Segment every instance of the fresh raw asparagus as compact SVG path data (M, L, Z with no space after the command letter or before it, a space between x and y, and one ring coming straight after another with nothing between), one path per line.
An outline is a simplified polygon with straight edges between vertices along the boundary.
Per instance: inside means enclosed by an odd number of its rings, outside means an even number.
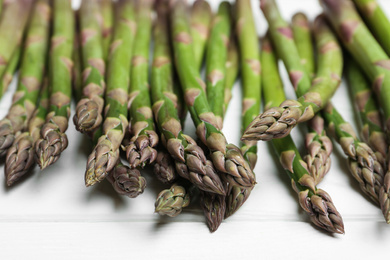
M165 184L170 184L176 180L178 176L177 176L175 168L175 164L174 161L169 153L165 150L159 150L157 154L157 155L154 166L154 172L158 180Z
M297 192L300 205L309 216L313 224L329 232L336 233L344 233L344 228L343 221L341 216L335 207L330 197L325 191L316 188L314 179L307 170L305 162L302 159L290 135L280 139L273 139L272 143L276 151L280 158L280 163L287 172L292 184L293 189ZM277 67L276 59L263 59L265 52L272 53L273 51L270 44L263 45L262 63L263 65L263 91L266 107L272 107L282 102L285 98L282 84ZM266 62L274 62L269 64Z
M202 191L200 194L201 194L201 206L206 217L208 227L209 227L210 232L215 232L218 228L222 222L224 218L226 210L226 201L225 203L226 196L217 194L214 194Z
M196 0L193 5L191 9L191 34L193 41L193 50L195 59L196 69L200 70L203 60L208 38L209 38L210 28L212 17L212 11L210 6L208 2L204 0Z
M232 34L233 37L229 41L228 51L226 65L225 89L224 100L224 105L223 103L224 111L224 116L226 112L231 99L232 99L232 91L233 87L238 75L239 69L239 57L236 40L234 36L234 34Z
M315 69L315 63L312 34L311 25L307 17L304 13L296 13L292 18L291 26L294 40L300 57L301 63L303 65L310 77L314 77Z
M390 55L390 22L388 18L376 0L353 0L358 9L371 30L373 34L380 44L389 57Z
M218 128L217 121L208 104L205 92L205 85L201 79L198 71L195 65L192 42L187 16L187 12L185 3L181 1L177 1L172 7L171 25L176 66L180 80L182 85L186 103L197 129L197 134L200 139L210 150L213 163L217 170L223 173L223 177L230 183L246 187L252 187L255 183L255 177L250 167L243 157L241 151L235 146L231 144L227 144L226 139L222 132Z
M20 46L18 46L11 58L11 59L8 64L0 81L0 98L4 95L12 81L14 77L14 75L18 68L20 62L20 58L22 50L21 50Z
M130 122L129 127L129 131L131 138L129 143L126 148L126 156L129 163L132 168L138 167L142 167L153 162L156 158L157 152L154 147L158 144L158 136L155 131L149 91L148 74L149 44L150 44L152 21L151 13L154 0L144 0L139 2L137 11L138 15L137 23L138 25L136 37L134 44L132 63L130 82L129 107Z
M58 0L53 1L53 34L51 40L49 76L50 98L50 105L45 124L41 128L41 137L36 143L36 159L41 169L43 169L57 161L63 150L65 150L68 144L68 140L65 132L68 127L68 121L70 114L70 105L72 93L72 69L73 65L72 58L74 39L74 16L70 1Z
M231 25L231 7L229 2L222 2L219 6L217 14L214 16L210 36L208 40L206 55L206 87L207 97L210 108L216 116L217 124L219 129L222 129L223 125L223 111L224 93L226 73L226 66L228 41L230 37Z
M275 0L261 0L261 7L269 23L271 37L276 46L277 53L282 59L289 73L290 79L299 98L296 100L286 100L278 107L271 108L260 115L251 123L243 135L241 140L267 140L284 137L299 123L309 120L326 105L338 87L340 79L329 76L328 80L314 80L310 88L310 78L300 61L299 54L293 40L292 32L285 21L281 17L275 2ZM332 42L331 44L325 47L332 47ZM329 31L328 35L332 35ZM338 61L335 58L334 62Z
M222 182L214 169L211 161L207 160L202 149L196 143L192 138L183 133L177 111L177 97L173 91L173 67L170 55L167 19L164 7L159 5L158 18L154 32L154 56L152 68L152 88L153 110L157 124L162 134L162 142L166 147L175 162L177 173L182 177L189 180L199 188L203 190L221 194L226 194Z
M90 0L88 1L83 1L80 8L80 18L82 63L83 73L82 72L83 85L82 96L78 103L77 102L76 111L73 120L77 130L81 132L91 133L101 125L103 120L102 113L104 106L105 78L105 66L104 51L102 41L102 36L101 27L97 19L100 10L98 0Z
M190 203L190 197L188 189L188 186L179 183L175 183L168 189L161 191L158 196L155 203L155 212L161 215L166 215L170 217L174 217L180 214L183 208L188 206Z
M382 48L372 35L359 16L353 4L350 0L320 0L321 3L326 14L347 50L359 64L368 77L372 87L381 106L384 115L386 132L389 139L390 135L390 65L390 59Z
M43 81L39 96L39 102L37 107L28 123L26 131L17 136L13 144L8 150L5 162L5 170L6 182L8 186L11 186L32 169L35 164L34 158L35 154L35 145L40 137L40 132L41 128L45 122L45 118L49 107L49 91L48 87L49 81L47 78ZM40 3L48 2L44 0L40 0Z
M131 57L133 42L136 33L135 10L135 4L133 0L122 0L117 3L118 12L113 39L111 44L110 53L108 60L107 73L107 87L105 95L105 117L101 134L94 149L88 158L85 179L86 186L91 186L103 180L107 175L117 164L119 158L120 148L127 126L128 128L127 110L129 83Z
M130 197L131 198L135 198L144 192L146 186L146 182L145 178L141 176L140 172L136 169L133 169L123 164L118 159L119 163L115 166L107 177L107 179L112 185L114 189L118 194Z
M107 60L111 43L113 31L114 15L113 4L112 0L99 0L100 2L100 10L102 19L101 26L102 34L103 52L103 56L105 60Z

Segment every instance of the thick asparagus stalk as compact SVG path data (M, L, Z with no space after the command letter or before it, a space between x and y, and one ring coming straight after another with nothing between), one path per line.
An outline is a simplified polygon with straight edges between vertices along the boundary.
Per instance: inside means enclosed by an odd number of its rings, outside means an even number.
M154 166L154 172L158 180L165 184L170 184L178 178L177 173L176 175L175 165L174 161L169 153L165 150L159 150L157 154L157 155Z
M105 117L102 129L102 134L98 139L96 146L88 158L85 179L86 186L91 186L103 180L107 175L116 165L119 158L120 146L124 137L125 131L128 126L127 113L129 82L131 57L133 41L135 36L136 30L134 0L120 0L116 6L118 11L113 40L111 44L110 53L108 60L107 75L107 87L105 97Z
M142 167L153 162L156 158L157 152L154 148L158 143L158 136L155 132L154 128L153 116L149 91L148 74L148 69L149 47L151 34L152 20L151 13L154 0L146 0L139 2L138 11L138 28L134 45L130 83L129 106L130 123L129 131L131 138L129 143L126 148L126 156L132 168L138 167Z
M212 110L216 117L218 128L222 129L223 125L223 110L224 94L226 71L227 49L231 29L230 26L231 22L230 19L231 7L229 2L222 2L218 9L218 13L214 16L209 41L208 39L206 58L206 88L208 101L211 110Z
M103 52L103 56L105 60L107 60L109 52L110 45L111 43L113 30L114 16L113 4L112 0L100 0L100 10L102 18L101 26L102 28L102 34Z
M210 28L212 17L212 11L210 6L208 2L204 0L196 0L193 5L191 9L191 34L193 41L193 50L195 59L196 69L200 70L203 60L208 38L209 38Z
M119 159L118 165L116 165L107 177L107 179L112 185L114 189L118 194L130 197L131 198L135 198L144 192L146 186L146 182L145 178L141 176L140 172L136 169L133 169L127 166L122 164Z
M34 111L36 106L40 88L42 84L46 63L46 56L48 47L49 27L51 12L48 0L39 0L35 5L30 27L29 27L25 44L17 90L14 95L12 105L6 117L0 121L0 157L5 156L9 147L11 147L16 137L23 129L27 128L27 125Z
M161 215L166 215L170 217L174 217L180 214L183 208L188 206L190 203L190 197L189 192L187 186L179 183L175 183L168 189L161 191L158 196L155 203L155 212Z
M222 222L224 218L226 210L226 201L225 203L226 196L215 194L205 192L201 192L201 206L206 217L208 227L209 227L210 232L215 232L218 228Z
M224 105L223 103L224 111L224 116L226 112L229 104L232 97L232 89L237 78L239 69L239 58L237 46L235 37L233 35L229 41L228 51L226 65L225 89L224 100Z
M21 49L19 45L16 50L14 52L5 70L1 80L0 81L0 98L2 97L7 90L14 77L14 75L18 68L20 62L20 58L22 50Z
M289 135L283 138L271 140L273 145L280 158L280 162L288 174L291 180L293 189L297 192L300 205L309 216L313 224L329 232L336 233L344 233L344 226L341 216L335 207L329 195L324 191L315 187L315 181L308 171L305 163L302 159L291 137ZM276 59L263 59L265 53L272 53L272 49L270 44L263 46L262 62L263 66L263 91L266 107L272 107L282 102L285 98L282 84L277 67ZM266 62L274 62L269 64Z
M154 58L152 68L152 88L153 110L157 124L162 134L162 142L166 147L175 162L177 173L182 177L189 180L199 188L203 190L220 194L224 194L225 192L222 182L212 166L212 162L206 159L203 151L192 138L183 133L177 111L177 97L173 91L173 80L172 73L173 67L170 56L168 32L166 13L161 5L158 14L158 20L154 32Z
M271 108L260 115L251 123L243 135L242 140L269 140L275 138L280 138L286 136L298 123L306 121L314 117L315 114L325 106L333 95L339 85L340 79L331 75L327 75L327 80L314 80L310 88L310 77L300 62L299 54L293 40L292 33L286 22L282 19L276 5L275 0L261 0L261 7L270 25L270 34L272 39L276 44L277 52L284 62L289 73L290 79L299 98L296 100L285 100L279 107ZM333 42L327 46L334 55L326 55L334 58L334 62L338 61L338 50L333 48ZM326 33L328 37L333 36L329 30L325 30L320 33Z
M373 34L381 45L385 52L390 56L390 22L388 18L376 0L353 0L353 1L357 7L364 19L367 23Z
M73 67L72 57L74 38L74 16L70 1L55 0L53 7L54 12L53 29L53 34L51 40L50 65L49 69L50 77L49 81L51 94L50 97L50 106L46 121L41 130L41 137L36 144L36 159L41 169L43 169L56 162L61 155L62 151L66 149L68 142L65 132L68 126L68 119L70 115L70 106L72 89L71 85L72 75L72 65Z
M76 107L76 112L73 118L73 121L78 131L83 132L90 133L97 129L102 124L102 113L104 105L104 100L103 96L105 91L105 68L104 51L102 43L102 35L101 28L97 19L100 10L99 5L97 0L90 0L88 1L83 1L80 8L80 13L81 45L83 76L83 83L82 97Z
M198 70L195 66L192 42L187 17L185 4L181 1L177 1L173 6L172 12L171 23L174 51L176 66L182 86L186 103L197 129L197 134L201 141L210 149L213 162L216 169L222 173L224 178L230 183L246 187L252 187L255 183L255 177L250 167L243 157L239 148L231 144L227 144L225 136L218 128L216 119L209 107L205 93L204 84L200 78Z
M292 18L291 26L294 40L298 52L301 59L301 63L304 67L309 76L314 77L315 69L315 65L314 52L312 40L311 25L307 17L304 13L296 13Z
M37 107L28 123L27 131L24 132L17 136L13 144L8 150L5 162L5 173L7 185L11 186L23 176L30 171L35 164L34 158L35 154L35 145L40 137L40 132L41 128L45 122L45 118L49 107L49 98L48 79L45 79L42 85L39 96L39 102ZM40 0L41 3L46 1L44 0Z

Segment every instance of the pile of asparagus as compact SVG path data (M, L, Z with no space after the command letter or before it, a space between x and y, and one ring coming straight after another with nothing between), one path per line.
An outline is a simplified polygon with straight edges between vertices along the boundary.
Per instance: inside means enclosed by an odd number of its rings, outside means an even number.
M248 198L256 183L254 171L257 160L257 140L271 140L281 164L288 174L301 206L316 226L332 233L344 233L343 221L329 194L317 187L330 168L333 137L346 154L350 171L359 183L364 193L381 207L386 221L390 224L390 180L388 151L390 120L390 29L390 23L375 0L320 0L324 12L311 23L303 13L297 13L288 24L279 13L275 0L260 0L260 6L270 27L259 43L250 0L236 0L234 4L222 2L214 14L206 0L197 0L190 7L185 0L83 0L79 9L74 11L69 0L17 0L1 2L0 38L8 40L0 45L0 99L18 69L18 84L8 113L0 122L0 156L5 157L5 174L7 185L11 186L32 170L36 163L43 170L57 161L68 145L67 135L72 97L77 101L73 121L76 129L90 140L93 147L86 161L85 186L92 186L107 179L119 194L133 198L143 193L147 183L140 171L149 164L153 166L156 178L168 187L157 196L155 207L157 213L174 217L198 197L210 231L215 232L223 220L236 212ZM343 69L345 59L345 73L360 116L362 128L361 140L330 102L341 81ZM242 90L242 142L237 146L227 141L222 131L224 118L239 71ZM286 100L278 68L278 58L284 63L297 96L297 100ZM308 154L301 156L289 133L299 123L307 123L305 143ZM196 137L185 134L183 128L188 111L196 128ZM262 94L266 110L260 115ZM148 56L152 45L152 57ZM205 78L200 75L204 68Z

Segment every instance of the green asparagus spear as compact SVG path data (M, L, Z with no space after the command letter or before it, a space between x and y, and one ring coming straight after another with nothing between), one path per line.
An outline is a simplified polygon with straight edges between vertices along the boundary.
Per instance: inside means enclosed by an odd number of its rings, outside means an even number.
M204 0L196 0L193 5L191 9L191 35L193 39L193 49L195 60L196 67L199 71L201 69L203 60L208 38L209 38L210 28L212 17L212 11L209 3Z
M190 203L190 197L188 189L188 185L184 185L180 183L175 183L168 189L161 191L158 196L155 203L155 212L161 215L166 215L170 217L174 217L180 214L183 208L188 206Z
M154 172L158 180L165 184L172 184L177 178L178 177L176 173L175 167L175 163L173 159L169 153L164 149L165 150L160 150L158 151L154 166Z
M153 110L157 124L162 134L162 142L166 147L175 162L177 173L182 177L189 180L199 188L203 190L221 194L225 193L222 182L213 167L211 161L207 160L202 149L196 143L192 138L183 133L178 115L176 102L177 98L173 91L173 67L170 56L168 29L166 7L163 3L158 5L158 20L154 32L154 56L152 68L152 88Z
M218 229L224 218L226 210L226 201L225 203L226 196L201 191L203 192L199 193L201 194L201 206L206 217L208 227L209 227L210 232L214 232Z
M102 29L101 27L102 32L103 52L103 56L105 60L107 60L109 52L110 44L111 44L113 28L114 16L113 4L112 0L100 0L100 9L102 20Z
M1 80L0 81L0 98L2 97L7 90L12 81L14 77L15 72L18 70L18 67L20 63L20 58L22 51L21 47L19 46L18 46L11 58L5 70Z
M9 147L11 147L17 135L22 131L27 128L28 123L35 109L40 89L45 71L46 61L46 57L48 46L49 29L51 13L51 9L48 0L38 0L35 6L30 26L28 30L24 50L19 78L18 86L13 98L14 101L6 117L0 121L0 157L5 156Z
M104 100L103 96L105 91L105 68L104 51L102 43L102 35L101 28L97 19L97 14L99 14L99 7L98 0L90 0L88 1L83 1L80 8L81 50L82 55L83 81L82 97L76 107L76 112L73 118L74 123L78 131L83 132L90 133L97 129L102 124L102 113L104 106Z
M197 134L200 139L210 150L212 160L216 169L222 173L224 178L232 184L236 184L245 187L252 187L255 183L255 177L248 164L243 157L239 148L231 144L227 144L226 139L222 132L218 128L217 121L208 104L205 92L205 85L200 78L200 76L195 64L193 52L193 46L188 23L185 3L181 1L177 1L172 7L171 26L175 60L180 80L182 85L186 103L197 129Z
M107 87L105 95L105 117L101 134L94 149L88 158L85 177L86 186L91 186L103 180L107 175L116 165L119 158L120 146L124 137L125 131L128 126L127 110L130 70L132 47L136 32L135 13L135 4L133 0L122 0L118 2L116 7L118 11L113 40L111 44L110 53L108 60L107 75Z
M149 44L150 44L152 21L151 13L154 0L144 0L139 2L138 11L138 28L134 45L130 83L129 106L130 124L129 131L131 138L129 143L126 148L126 156L132 169L139 166L142 167L153 162L156 158L157 152L154 147L158 144L158 136L155 132L154 128L153 116L149 91L148 74Z
M344 228L343 221L341 216L335 207L330 197L325 191L316 188L314 179L309 173L304 162L301 157L290 135L285 136L287 137L272 140L273 147L280 158L280 162L290 177L293 189L297 192L300 205L309 216L313 224L329 232L336 233L344 233ZM266 105L265 109L278 105L285 99L282 82L280 78L276 61L271 45L267 39L263 42L262 56L263 72L263 92Z
M358 9L374 35L388 56L390 56L390 22L388 18L376 0L353 0Z
M239 58L236 40L233 33L232 35L233 37L229 41L228 51L226 65L225 89L223 109L224 109L224 116L226 112L229 104L232 97L232 91L233 87L238 75L239 67Z

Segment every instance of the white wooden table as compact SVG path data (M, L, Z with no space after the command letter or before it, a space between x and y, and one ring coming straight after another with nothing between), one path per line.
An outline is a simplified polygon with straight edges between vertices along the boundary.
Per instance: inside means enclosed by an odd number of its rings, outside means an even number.
M14 187L7 188L4 181L0 188L0 259L110 259L218 259L254 259L261 256L265 259L292 259L303 258L328 259L345 257L358 259L388 256L390 241L390 226L385 224L380 209L363 196L357 183L348 172L345 158L337 145L332 157L332 170L319 186L330 194L345 223L346 235L330 235L315 228L298 205L297 197L290 186L290 182L269 145L263 142L259 143L259 159L255 171L258 183L250 198L239 212L224 222L216 233L210 234L198 205L192 205L176 218L161 217L154 213L154 201L162 187L149 171L144 171L149 185L144 194L135 199L120 196L115 193L107 181L87 189L84 185L84 172L86 160L90 148L87 140L70 125L68 132L69 146L56 164L41 173L37 167L30 176ZM239 143L240 99L241 95L238 83L233 92L234 98L229 108L225 123L226 135L230 142ZM293 13L304 10L312 19L321 11L317 0L278 0L279 6L286 19L290 19ZM334 104L349 121L356 122L346 86L342 84L333 99ZM267 24L258 7L258 0L252 2L260 36L266 31ZM0 105L0 117L4 116L9 106L15 81ZM289 97L295 97L284 69L282 73ZM301 131L297 129L293 131L294 140L303 149ZM380 0L384 9L390 16L390 0ZM194 129L191 120L186 121L186 132L193 135ZM209 0L215 9L220 0ZM0 172L4 169L1 163Z

